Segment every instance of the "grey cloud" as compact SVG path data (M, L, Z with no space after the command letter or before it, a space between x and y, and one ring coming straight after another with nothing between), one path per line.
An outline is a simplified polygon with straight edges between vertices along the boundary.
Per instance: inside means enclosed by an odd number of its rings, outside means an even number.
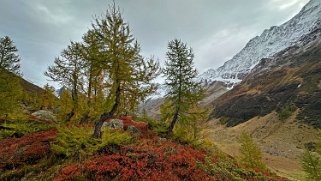
M167 42L174 38L179 38L193 47L195 54L195 65L201 72L210 67L218 67L240 50L250 38L261 33L266 28L283 23L297 12L309 0L120 0L116 1L123 11L125 20L129 23L134 35L140 43L145 56L156 55L163 63L167 46ZM59 55L60 51L67 46L70 40L80 41L82 36L90 27L94 16L103 14L111 0L30 0L0 0L0 36L8 35L12 37L19 49L22 60L23 73L27 79L41 85L46 84L46 78L42 75L48 65L52 64L55 57Z

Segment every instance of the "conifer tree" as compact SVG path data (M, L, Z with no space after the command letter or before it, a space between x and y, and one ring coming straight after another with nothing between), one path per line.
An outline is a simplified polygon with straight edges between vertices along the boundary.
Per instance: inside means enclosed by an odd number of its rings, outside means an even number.
M78 106L78 95L81 88L83 84L82 80L83 78L84 60L82 59L81 52L81 45L78 43L71 42L71 46L70 44L61 54L61 57L56 58L53 66L50 66L45 74L47 76L54 81L57 81L71 89L71 95L73 103L73 107L70 113L67 114L66 121L70 121L71 119L75 114L77 110Z
M116 114L124 113L127 109L131 109L135 107L139 99L143 99L148 94L155 89L155 85L150 82L157 76L158 64L152 60L146 61L140 54L140 47L131 34L128 24L124 22L119 9L113 4L107 12L105 17L96 20L93 26L96 35L100 44L100 54L99 65L107 74L108 79L107 83L108 93L107 98L108 104L104 112L95 126L94 137L99 137L101 128L105 120L112 118Z
M100 60L101 52L102 48L98 46L100 46L99 40L95 33L93 30L89 30L83 37L83 41L81 50L81 54L85 62L85 74L87 87L86 92L87 97L86 100L87 109L84 114L82 118L81 123L86 123L91 116L97 114L101 108L101 104L103 99L103 93L102 95L103 89L104 76L103 70L101 67Z
M305 172L307 175L307 180L315 181L320 180L321 180L321 163L320 158L315 155L309 151L307 150L306 150L303 156L302 163L303 168Z
M13 73L17 75L21 75L20 68L20 59L18 54L17 53L18 51L12 40L7 36L0 38L0 67Z
M195 80L197 75L197 71L194 67L193 62L194 55L191 48L188 48L186 44L177 39L169 42L168 47L166 66L163 73L166 78L165 84L168 88L168 92L165 98L171 103L170 108L172 115L168 115L172 118L170 125L168 129L168 133L171 134L173 131L174 127L178 121L186 121L190 120L190 115L191 108L197 104L201 99L203 95L203 91L200 83Z
M20 105L19 102L22 94L21 90L21 86L17 75L19 76L21 75L20 68L20 59L16 51L18 51L13 42L8 36L4 36L6 37L0 38L0 117L4 116L7 118L8 114L13 112L15 110L19 109Z
M243 132L240 137L239 140L239 141L241 145L240 151L241 155L240 160L244 167L253 169L257 168L264 169L266 168L263 162L262 161L262 154L260 149L258 145L257 145L249 134L245 132Z
M41 108L39 109L53 109L55 104L55 98L54 91L55 91L54 87L50 86L48 85L50 84L46 84L43 89L44 89L44 91L41 96Z

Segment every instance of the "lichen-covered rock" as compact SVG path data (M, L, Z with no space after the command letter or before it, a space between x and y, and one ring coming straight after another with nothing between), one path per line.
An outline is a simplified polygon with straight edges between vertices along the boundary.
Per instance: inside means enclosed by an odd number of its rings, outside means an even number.
M54 122L56 122L56 119L52 112L45 110L41 110L37 111L33 113L32 112L32 116L33 116L38 119L44 120L48 120Z
M115 129L122 129L120 130L124 129L124 124L122 120L118 119L113 119L108 122L106 122L102 125L104 126L107 126L108 128Z
M136 126L131 125L127 127L127 131L129 131L131 133L139 135L141 134L140 130L135 127Z

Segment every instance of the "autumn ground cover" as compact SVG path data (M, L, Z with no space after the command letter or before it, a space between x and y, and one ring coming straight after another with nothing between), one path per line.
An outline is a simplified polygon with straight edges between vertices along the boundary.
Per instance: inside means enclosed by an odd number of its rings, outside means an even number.
M120 117L124 122L124 130L104 130L103 137L98 140L91 138L93 125L89 124L83 125L58 125L45 131L28 133L19 138L8 138L0 140L0 180L19 180L23 179L28 180L43 179L59 181L68 180L184 180L283 180L267 170L254 169L250 170L241 168L236 160L229 156L222 153L214 146L205 145L199 146L184 144L174 141L170 137L164 138L159 136L151 130L148 123L136 122L130 117ZM137 135L131 134L125 131L129 125L134 126L140 130L141 134Z

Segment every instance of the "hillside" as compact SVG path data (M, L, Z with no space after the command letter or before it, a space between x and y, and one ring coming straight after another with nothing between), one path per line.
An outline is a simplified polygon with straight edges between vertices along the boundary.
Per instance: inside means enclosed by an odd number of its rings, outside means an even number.
M3 69L0 71L0 75L3 75L11 77L11 76L17 78L19 82L24 93L25 93L31 97L36 97L40 96L43 92L44 90L38 86L32 83L31 83L23 78L15 75L15 74L9 72Z
M279 175L293 180L299 181L306 180L305 174L302 168L302 155L305 149L309 148L313 150L313 146L321 142L320 131L306 124L298 124L296 117L298 111L296 111L290 117L283 121L278 118L278 114L274 112L262 117L255 117L245 122L233 127L227 127L220 123L219 119L209 121L204 127L203 134L207 135L209 139L213 140L218 147L224 152L233 156L234 157L238 157L240 153L239 152L240 145L238 139L242 132L249 132L255 140L260 146L263 152L264 159L263 159L267 166Z
M280 175L295 180L305 180L301 165L302 155L305 149L311 149L310 145L316 145L321 142L318 128L321 128L321 116L320 112L321 108L321 63L320 59L321 55L321 29L318 29L301 38L299 45L290 47L269 58L262 59L258 65L254 68L250 74L246 76L242 82L229 91L213 101L213 110L210 115L208 124L204 128L206 129L205 133L227 153L236 156L239 145L237 140L240 134L245 131L250 133L257 141L263 150L266 164Z

